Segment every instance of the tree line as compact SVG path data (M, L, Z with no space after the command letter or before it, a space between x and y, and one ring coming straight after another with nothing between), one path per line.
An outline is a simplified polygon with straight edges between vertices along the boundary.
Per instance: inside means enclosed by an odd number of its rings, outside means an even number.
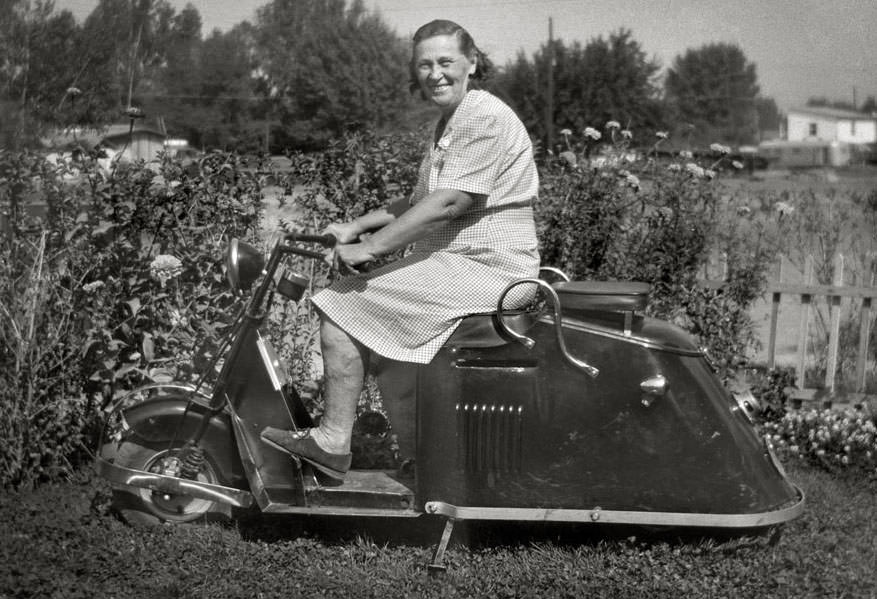
M360 0L271 0L258 9L253 22L245 21L226 31L202 32L202 17L190 3L178 13L167 0L101 0L81 25L69 11L56 11L51 0L12 0L0 3L0 141L4 147L31 146L48 128L99 127L118 121L128 107L163 119L171 136L186 138L194 147L246 151L320 148L350 128L410 128L420 121L422 106L407 90L410 42L401 38ZM613 120L630 130L665 131L674 139L696 145L717 142L736 145L757 142L761 131L777 129L780 115L774 100L761 94L755 66L735 44L715 43L685 50L666 68L649 56L630 30L622 29L586 42L551 40L530 56L522 52L500 69L488 86L515 108L535 139L544 140L566 128L577 131ZM549 70L553 81L553 114L545 115Z

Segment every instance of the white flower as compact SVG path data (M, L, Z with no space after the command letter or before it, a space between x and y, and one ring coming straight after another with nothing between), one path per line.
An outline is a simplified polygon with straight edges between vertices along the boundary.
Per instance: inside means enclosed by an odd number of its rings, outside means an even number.
M101 280L97 280L92 282L84 284L82 289L87 293L92 293L98 289L104 287L105 283Z
M566 137L572 135L572 131L570 129L566 128L565 128L560 131L560 134Z
M693 158L693 153L690 151L686 150L682 150L679 154L680 158L685 159L689 159L689 160Z
M656 137L660 139L667 139L668 137L668 132L666 131L657 131L655 134Z
M608 129L620 129L620 123L614 120L611 120L606 123L605 127Z
M163 254L157 256L150 264L150 274L163 288L168 280L180 275L182 271L182 262L174 256Z
M794 212L795 208L790 204L784 201L778 201L774 206L774 208L777 212L780 217L790 215Z
M600 132L595 129L591 127L587 127L584 131L584 135L596 141L597 140L601 139L602 136Z
M636 190L640 190L640 180L635 175L631 174L627 174L625 177L627 184L631 187Z
M686 171L693 175L697 177L704 177L705 173L704 169L695 163L690 162L685 165Z
M711 169L706 169L702 172L705 179L711 180L715 178L716 176L716 171L715 171Z
M739 161L735 160L733 161L732 162L732 166L736 169L740 170L740 169L744 168L744 164Z
M714 143L710 145L711 151L724 155L730 154L731 150L730 147L718 143Z
M623 139L632 139L633 136L631 131L626 129L623 130L622 129L620 133Z
M668 165L667 169L672 172L677 172L681 171L681 166L677 163L673 163L669 165Z
M188 318L183 315L176 309L172 309L169 313L170 321L173 327L181 326L188 326Z

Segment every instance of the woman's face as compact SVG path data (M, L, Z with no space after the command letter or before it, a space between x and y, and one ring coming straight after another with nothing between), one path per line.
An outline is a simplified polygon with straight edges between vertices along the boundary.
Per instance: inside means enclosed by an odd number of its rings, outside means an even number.
M451 114L461 102L467 91L469 76L475 73L476 63L461 51L456 35L440 35L420 41L414 49L414 64L421 90L424 96L438 106L446 116Z

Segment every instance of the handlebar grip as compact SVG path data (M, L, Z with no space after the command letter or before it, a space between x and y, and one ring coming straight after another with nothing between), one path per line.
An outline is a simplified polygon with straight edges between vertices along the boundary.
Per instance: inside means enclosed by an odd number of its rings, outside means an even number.
M334 247L337 243L337 238L331 234L318 235L308 234L291 233L286 235L286 240L292 242L316 243L328 247Z

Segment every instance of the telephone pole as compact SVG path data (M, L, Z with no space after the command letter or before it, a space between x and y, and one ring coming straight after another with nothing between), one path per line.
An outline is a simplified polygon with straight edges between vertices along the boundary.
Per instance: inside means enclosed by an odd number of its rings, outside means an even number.
M553 18L549 16L548 27L549 34L548 41L548 63L547 84L545 108L546 150L554 152L554 73L555 51L553 41Z

